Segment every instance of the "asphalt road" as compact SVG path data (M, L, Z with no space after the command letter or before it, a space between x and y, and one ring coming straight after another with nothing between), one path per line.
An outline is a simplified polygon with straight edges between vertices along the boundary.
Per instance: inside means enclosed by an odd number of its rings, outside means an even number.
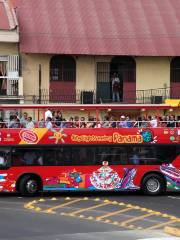
M179 239L168 235L164 233L164 226L180 226L180 194L176 193L168 194L164 196L154 197L150 197L144 196L138 193L109 193L105 192L97 193L81 193L61 193L48 195L48 194L34 198L24 198L20 197L16 194L0 194L0 239L27 240L85 240L112 240L137 240L152 239L150 240L164 239L168 240Z

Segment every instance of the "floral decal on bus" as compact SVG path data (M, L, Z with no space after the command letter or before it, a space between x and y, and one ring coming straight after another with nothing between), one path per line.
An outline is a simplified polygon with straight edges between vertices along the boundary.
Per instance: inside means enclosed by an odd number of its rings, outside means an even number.
M134 185L133 180L136 174L136 172L137 170L133 168L124 168L124 175L121 179L118 174L118 173L108 166L108 162L103 162L103 166L96 171L93 172L90 178L91 183L95 188L96 189L104 190L121 189L138 189L139 187Z
M107 190L111 190L117 188L119 188L118 187L120 180L120 179L117 172L116 172L111 168L108 166L108 162L104 161L103 164L102 168L101 166L97 171L94 171L90 177L90 180L92 184L96 189Z
M163 164L160 168L161 172L165 175L167 182L167 187L170 189L180 190L180 169L175 168L172 164Z

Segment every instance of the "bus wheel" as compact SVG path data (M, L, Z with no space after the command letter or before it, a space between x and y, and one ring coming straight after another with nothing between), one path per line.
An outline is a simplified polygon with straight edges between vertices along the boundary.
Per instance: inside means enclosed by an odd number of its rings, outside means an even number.
M166 190L166 186L165 181L162 176L161 176L157 174L150 174L146 176L145 176L142 182L141 187L142 192L147 195L151 195L153 196L163 194Z
M40 190L40 185L38 179L32 175L26 175L20 180L19 187L19 192L20 192L22 196L33 196L37 195L37 194Z

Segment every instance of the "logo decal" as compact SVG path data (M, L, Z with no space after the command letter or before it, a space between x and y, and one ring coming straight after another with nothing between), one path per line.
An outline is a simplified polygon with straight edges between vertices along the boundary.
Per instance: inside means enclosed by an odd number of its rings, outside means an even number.
M63 129L60 129L59 131L55 129L52 129L49 131L53 132L53 136L49 136L50 141L51 139L55 139L55 144L58 144L60 140L63 144L65 142L64 139L66 136L67 138L67 133L66 135L63 131Z
M144 144L145 143L155 143L159 140L157 140L157 136L154 136L153 132L149 129L142 129L138 130L137 134L140 134L142 136Z
M27 143L29 144L33 144L38 142L36 141L40 140L38 138L38 136L34 131L30 130L26 130L24 129L20 131L19 135L21 139L22 140Z

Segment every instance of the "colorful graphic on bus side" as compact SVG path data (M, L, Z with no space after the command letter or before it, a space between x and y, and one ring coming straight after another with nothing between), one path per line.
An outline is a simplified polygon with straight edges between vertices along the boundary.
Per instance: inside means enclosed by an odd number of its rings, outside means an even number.
M116 190L114 189L120 190L124 190L129 189L134 190L139 189L139 187L134 185L133 181L136 174L137 170L133 168L124 168L124 174L121 179L117 172L112 169L112 168L108 166L108 162L103 162L103 165L98 169L90 174L83 174L79 172L77 172L75 168L72 172L66 172L60 173L57 177L55 176L47 178L46 178L43 190L73 190L82 189L82 190L86 188L92 190Z
M134 128L108 129L100 129L96 128L89 131L89 129L59 129L55 128L51 129L43 128L35 128L33 129L8 129L8 134L6 129L2 129L0 132L0 143L5 145L12 144L48 144L95 144L154 144L163 143L170 144L175 143L180 143L179 132L176 130L173 131L161 129L138 129Z
M81 173L78 173L75 168L72 172L65 172L58 175L60 176L54 176L46 179L45 181L44 190L55 190L66 189L71 190L76 189L83 186L80 186L80 184L82 181Z
M15 190L15 181L9 179L8 174L6 173L2 174L0 174L0 192L14 192Z
M167 188L171 189L180 190L180 170L176 168L171 164L163 164L160 168L161 172L163 173L166 178L167 182Z
M133 180L136 174L137 170L133 168L124 168L124 175L120 178L117 172L116 172L111 168L108 166L108 162L103 162L103 166L96 171L91 174L90 180L95 189L105 190L120 189L126 190L127 189L139 189L139 187L134 185Z

